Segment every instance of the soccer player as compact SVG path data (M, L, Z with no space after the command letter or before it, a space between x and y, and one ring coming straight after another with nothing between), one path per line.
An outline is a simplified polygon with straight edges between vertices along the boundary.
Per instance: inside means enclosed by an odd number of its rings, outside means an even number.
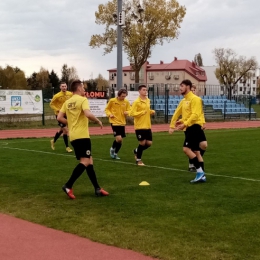
M169 132L171 135L176 127L179 130L185 130L185 139L183 147L184 152L189 158L196 168L197 173L195 179L191 181L193 183L201 181L204 178L205 174L201 166L200 160L202 161L201 155L199 151L199 145L201 138L204 133L202 129L202 123L200 119L203 112L203 108L202 101L199 97L193 94L191 90L192 84L190 80L183 80L180 85L180 91L185 99L180 103L175 112L173 116L170 125ZM178 119L181 114L182 118L176 121L176 117Z
M139 97L133 102L131 110L130 115L134 117L134 127L137 139L139 141L139 145L138 147L134 149L134 153L137 166L144 166L144 164L141 159L142 159L142 155L144 150L148 149L152 144L151 118L151 115L155 115L155 111L150 109L150 99L147 97L148 93L147 87L144 85L140 85L138 88L139 93Z
M201 166L204 172L204 163L203 156L206 151L208 145L207 142L205 134L200 136L201 139L199 144L199 148L202 159L201 164ZM201 122L200 123L202 124L202 128L203 132L204 132L206 120L205 122L204 110L200 118ZM189 171L196 171L196 169L189 159ZM192 88L191 89L192 93L196 95L196 85L194 84L192 84Z
M50 107L53 109L57 120L57 116L61 108L65 101L72 97L72 93L69 91L67 91L67 84L63 82L61 82L60 85L60 92L54 95L50 103ZM66 151L69 153L73 151L72 150L69 146L68 143L68 130L66 124L64 124L58 120L58 125L60 126L60 130L55 134L54 138L50 141L52 150L55 150L55 142L57 141L61 134L63 134L63 139L66 147Z
M72 187L76 180L80 177L82 173L86 170L89 178L95 190L95 194L98 196L107 196L110 194L100 187L97 180L93 165L93 160L91 152L91 142L89 134L89 119L93 121L98 123L102 127L102 122L98 119L91 113L88 100L85 96L85 90L83 85L80 80L74 80L71 85L71 91L73 92L73 96L68 100L64 103L57 117L59 121L68 126L70 134L70 140L75 152L76 157L79 162L77 166L74 169L70 178L62 188L65 193L72 199L76 199L73 193Z
M117 94L117 97L113 98L110 99L105 109L105 114L109 117L109 121L111 124L112 129L115 139L110 149L110 154L111 158L116 159L121 159L118 157L118 153L122 145L123 138L127 137L126 136L125 131L126 120L126 116L128 116L130 112L130 105L129 101L125 99L127 95L127 90L125 89L120 89Z

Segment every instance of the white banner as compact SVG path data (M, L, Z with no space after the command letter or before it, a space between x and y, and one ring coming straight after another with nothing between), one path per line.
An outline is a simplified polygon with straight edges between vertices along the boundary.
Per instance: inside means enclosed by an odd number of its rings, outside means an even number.
M106 117L105 111L106 103L107 105L107 100L105 99L88 99L90 107L90 111L97 117Z
M139 91L128 91L128 94L126 98L130 103L132 106L132 104L135 100L136 99L139 97ZM115 91L115 97L117 97L117 95L118 91Z
M9 90L0 90L0 115L3 114L43 114L43 108L42 91L40 90L11 90L7 89Z

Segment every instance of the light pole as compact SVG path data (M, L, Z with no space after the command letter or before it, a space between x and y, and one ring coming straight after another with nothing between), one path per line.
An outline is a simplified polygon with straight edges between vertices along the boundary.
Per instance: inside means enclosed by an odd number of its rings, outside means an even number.
M122 16L122 0L117 0L117 83L116 87L119 91L120 87L121 89L123 84L122 77L122 33L120 21L120 16Z

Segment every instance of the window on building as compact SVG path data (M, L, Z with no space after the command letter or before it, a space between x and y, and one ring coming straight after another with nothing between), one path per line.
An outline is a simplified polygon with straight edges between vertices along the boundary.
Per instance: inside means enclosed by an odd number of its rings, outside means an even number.
M256 84L256 80L253 80L253 84Z
M124 73L124 76L127 76L127 73Z
M241 88L240 86L239 91L242 91L242 87Z
M253 91L257 90L255 89L257 88L253 87Z

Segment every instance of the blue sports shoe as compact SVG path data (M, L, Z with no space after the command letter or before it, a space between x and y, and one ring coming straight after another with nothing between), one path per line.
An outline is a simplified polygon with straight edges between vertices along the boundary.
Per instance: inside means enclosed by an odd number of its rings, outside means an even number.
M198 182L205 176L204 172L197 172L195 179L189 182L194 183Z
M206 177L205 174L199 182L206 182Z
M110 154L111 158L115 159L114 158L114 155L115 151L111 146L110 150Z

